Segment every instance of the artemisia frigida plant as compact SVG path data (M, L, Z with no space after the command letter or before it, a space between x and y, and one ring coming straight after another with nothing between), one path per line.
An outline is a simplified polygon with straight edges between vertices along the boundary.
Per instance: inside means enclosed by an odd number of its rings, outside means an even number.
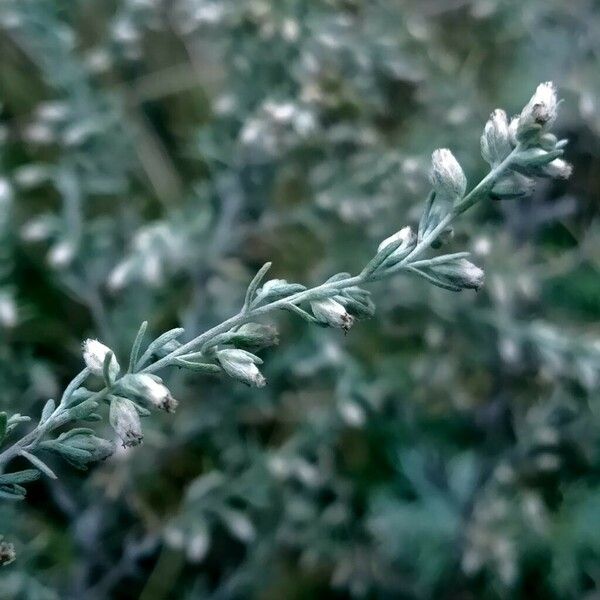
M532 194L536 178L567 178L572 168L562 157L567 140L558 140L550 130L557 116L558 103L554 85L549 82L540 85L521 113L511 119L500 108L492 113L481 137L482 156L491 168L486 176L468 191L467 179L459 163L449 149L438 149L433 152L430 171L431 189L417 227L405 226L380 243L376 253L358 274L337 273L320 285L310 288L281 279L266 279L271 263L264 265L249 284L243 305L237 314L186 342L181 341L185 330L179 328L168 331L148 343L145 339L147 323L142 324L132 346L126 368L107 346L91 338L83 343L84 369L73 378L59 399L47 401L35 426L24 432L29 416L0 413L0 497L4 500L22 500L26 493L25 484L45 475L51 478L57 477L44 460L45 453L55 453L74 466L83 469L93 462L107 458L114 450L114 442L97 436L92 428L81 425L102 420L102 406L107 405L109 423L124 446L135 446L143 442L141 418L149 416L153 410L174 411L178 404L157 373L166 368L174 366L204 373L222 374L250 386L263 387L266 381L260 370L261 360L255 352L278 342L274 326L258 322L259 318L279 310L291 311L310 324L342 329L346 334L357 320L372 316L375 307L365 286L372 282L403 274L420 277L451 292L480 289L484 281L484 272L469 260L469 253L433 254L452 232L453 223L475 204L489 200L517 200ZM9 465L17 456L31 462L31 468L11 472ZM13 554L5 542L2 561L9 562Z

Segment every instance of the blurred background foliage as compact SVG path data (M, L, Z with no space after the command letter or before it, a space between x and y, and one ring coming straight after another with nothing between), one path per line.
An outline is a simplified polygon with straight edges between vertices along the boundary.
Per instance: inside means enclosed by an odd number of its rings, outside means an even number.
M469 246L488 277L482 292L453 295L406 276L374 287L378 314L347 335L311 327L285 314L277 317L282 344L264 355L269 387L258 390L180 371L167 380L181 404L177 415L148 419L144 447L122 452L85 475L59 464L61 479L32 484L26 503L0 505L0 532L16 545L18 560L0 571L1 597L14 599L458 598L600 598L600 284L600 223L598 211L600 184L600 7L595 0L58 0L2 0L0 15L0 409L34 415L81 367L80 342L96 336L124 355L144 318L156 333L182 323L190 337L236 312L252 274L265 260L274 260L273 275L314 285L339 270L359 270L383 238L418 219L427 188L429 154L436 147L450 146L474 183L485 173L478 138L492 108L518 112L540 81L554 79L564 100L556 133L571 140L566 156L576 169L570 181L543 183L527 201L485 204L459 223L455 243Z

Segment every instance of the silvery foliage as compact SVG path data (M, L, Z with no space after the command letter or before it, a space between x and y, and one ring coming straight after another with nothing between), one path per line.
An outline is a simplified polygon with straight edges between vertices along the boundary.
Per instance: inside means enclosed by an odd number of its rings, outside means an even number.
M378 85L376 79L382 72L387 74L396 73L398 82L407 81L419 90L418 99L420 104L425 110L424 114L430 116L435 114L435 118L421 118L421 132L415 132L411 146L414 148L414 137L424 136L427 144L439 134L439 118L443 117L445 123L449 126L453 124L456 129L449 134L452 145L462 143L456 134L461 133L460 138L464 139L465 147L456 153L467 160L469 155L468 149L472 146L473 135L468 134L471 124L479 121L472 117L478 113L477 105L480 109L487 110L485 104L481 107L482 100L479 96L479 90L475 84L475 92L470 92L467 84L463 81L461 86L457 86L455 78L451 75L444 80L442 73L454 73L451 67L448 72L448 48L438 45L437 40L442 37L436 34L436 30L429 27L429 23L423 22L418 19L403 19L398 23L391 19L386 20L393 25L393 39L403 40L404 48L398 49L390 47L389 36L384 36L386 19L381 19L382 24L374 18L369 18L368 22L372 32L377 31L373 36L382 46L365 60L365 48L372 47L356 42L356 35L352 30L352 24L342 18L335 19L326 13L316 15L315 22L321 29L312 29L316 32L311 36L300 28L300 38L307 46L311 44L321 52L326 49L328 53L328 64L333 66L334 71L338 70L345 75L340 78L344 85L342 89L344 93L339 94L319 85L320 81L318 72L314 70L309 55L304 63L305 71L301 73L299 79L309 79L306 88L309 93L307 101L311 104L312 111L316 105L329 116L337 110L341 112L349 106L359 106L354 97L355 92L367 106L367 118L362 118L348 126L341 125L325 130L320 122L318 131L320 144L327 144L329 149L334 149L330 153L332 159L328 162L324 162L309 172L313 189L317 191L316 200L321 211L334 213L347 223L357 222L366 223L370 240L379 239L389 233L389 219L383 219L376 217L383 212L388 215L390 206L395 206L398 213L398 202L402 201L398 196L414 196L419 189L418 187L424 167L417 155L399 155L395 147L391 152L381 140L380 134L372 124L372 119L381 107L386 107L386 99L382 84ZM352 499L348 491L347 481L338 478L327 463L327 459L316 461L308 441L314 440L315 435L308 426L300 432L295 447L281 450L285 455L284 460L278 460L279 456L273 461L268 462L278 481L284 480L291 482L285 492L289 494L285 500L295 501L293 519L297 519L296 523L303 523L302 531L306 532L305 547L310 548L311 539L317 541L317 536L319 529L335 532L352 522L352 516L344 518L340 517L340 512L347 511ZM164 224L172 234L170 240L177 245L179 240L185 235L183 246L188 249L193 248L192 256L196 260L203 260L209 253L204 250L212 244L198 244L198 238L206 235L211 230L207 225L208 220L203 214L201 210L197 210L198 205L192 202L189 212L181 211L179 215L170 215L160 220L157 236L151 235L152 242L142 243L132 242L130 246L130 256L120 257L109 257L104 264L99 264L97 260L92 263L94 267L89 269L89 273L93 273L97 283L109 280L109 274L114 271L116 284L113 289L119 291L128 285L128 277L133 280L140 280L154 287L170 284L169 276L173 273L187 276L188 272L185 268L185 264L189 257L171 251L169 245L162 246L161 241L164 237L161 232L160 224ZM273 154L273 139L281 145L274 147L279 151L283 148L303 148L310 147L311 139L302 134L306 129L297 126L290 117L292 111L288 102L281 102L280 98L275 106L267 101L265 108L255 108L243 106L244 99L248 98L248 88L250 87L259 99L266 94L259 88L262 82L256 81L254 74L257 68L251 69L239 64L239 70L232 79L234 89L228 89L229 94L224 93L215 104L215 111L219 111L219 122L226 123L228 128L238 120L242 124L248 122L248 126L243 128L247 131L245 140L246 155L239 154L233 162L244 166L260 157L266 157L265 161L273 161L282 156ZM513 369L519 369L522 363L518 356L529 356L529 345L540 340L539 349L546 354L552 351L542 337L530 335L529 322L525 319L520 322L514 320L515 314L519 314L518 310L519 306L531 299L533 294L531 286L536 284L537 280L526 282L522 276L515 285L516 278L510 278L511 273L520 273L529 258L525 252L514 253L514 247L506 240L502 240L506 245L491 254L486 249L490 244L490 239L494 239L493 231L481 229L486 233L479 233L473 242L473 251L478 258L476 262L481 265L484 260L488 265L491 276L486 287L486 292L499 306L506 316L506 322L496 322L492 324L500 333L500 349L503 360ZM378 389L374 389L362 395L361 390L369 380L371 374L363 373L363 377L359 377L355 374L360 370L349 354L342 351L338 345L324 338L318 338L320 342L318 352L312 357L303 356L300 350L296 351L291 344L286 351L296 360L292 368L289 364L282 364L282 360L276 356L270 357L275 373L286 372L291 369L301 375L307 381L310 374L322 375L324 369L332 368L343 369L343 377L337 377L341 381L335 395L338 399L339 414L345 423L352 427L364 426L365 421L377 414L377 407L370 404L372 397L378 398L383 393ZM460 398L459 393L469 393L462 384L464 380L464 372L453 356L453 352L447 352L443 341L450 331L456 328L455 318L462 319L461 323L467 322L481 330L482 324L489 324L489 320L480 317L475 310L464 311L455 315L445 296L433 293L427 297L428 309L430 304L438 318L434 324L430 325L425 333L427 345L427 355L415 361L415 376L418 383L422 387L429 383L442 394L446 396L448 388L462 391L452 396L449 401L459 403L469 402L474 405L474 398ZM89 64L98 73L107 70L112 61L121 61L120 49L127 55L129 61L139 60L142 54L142 50L139 44L148 31L155 31L156 17L152 13L151 7L153 3L145 2L131 2L122 4L121 15L133 25L128 28L118 24L117 18L114 26L115 39L120 45L109 49L102 47L89 52ZM262 55L258 52L252 54L256 47L246 41L242 43L244 32L243 18L236 26L236 14L248 10L239 3L233 3L225 9L221 8L215 3L197 3L199 24L196 37L206 36L207 31L216 32L217 44L228 44L230 39L235 39L239 44L244 46L243 51L252 66L266 61L264 56L270 52L269 48L263 50ZM50 237L44 237L48 231L53 232L60 230L69 236L71 232L83 231L82 242L89 243L101 231L114 231L110 228L102 229L104 224L99 221L92 221L88 214L85 221L75 219L69 222L67 218L70 212L65 211L54 214L48 214L39 220L35 219L31 224L31 230L26 226L23 232L23 237L32 240L41 235L46 242L38 242L32 245L44 251L48 248L47 244L53 245L60 238ZM593 367L585 371L593 374L595 361L593 360L594 352L593 338L588 345L581 336L575 335L578 344L574 344L574 339L556 328L549 328L546 324L545 331L552 331L554 335L553 340L558 343L554 346L556 354L552 362L546 363L543 359L539 362L547 377L555 381L559 373L552 365L557 364L567 371L565 374L579 381L578 369L579 357L584 354L588 363ZM361 560L360 548L354 547L345 551L341 548L335 548L328 547L322 554L323 560L327 559L340 565L340 571L336 573L336 585L355 590L359 593L362 586L378 574L361 571L367 563ZM85 263L89 260L84 253L84 246L79 248L79 254L74 262L69 264L60 260L56 263L56 275L57 279L65 275L69 276L64 278L66 288L70 294L80 298L90 309L94 314L94 328L101 339L108 340L102 331L102 317L97 310L97 304L88 292L90 282L86 282L77 271L77 263ZM257 465L250 465L249 482L242 490L236 488L237 479L234 474L240 469L239 463L229 455L227 446L224 442L221 448L225 464L221 466L225 469L229 466L232 474L226 478L222 485L223 489L221 495L217 494L214 505L218 507L223 504L222 499L232 496L230 501L231 505L239 505L239 495L245 495L250 498L249 490L253 490L256 496L260 495L256 481ZM219 164L224 157L233 155L232 150L235 144L226 144L222 141L230 139L220 130L215 131L209 128L209 130L203 129L198 137L198 145L204 156L211 156L214 160L213 164ZM316 515L318 510L313 495L314 485L319 482L331 481L330 487L335 489L338 493L339 504L319 521L310 519L310 510ZM281 27L281 35L290 36L294 39L294 31L298 29L298 21L293 14L289 23L268 11L257 11L256 20L261 22L266 36L273 35L268 32ZM45 181L50 170L49 165L40 165L32 169L22 168L15 173L15 185L19 187L20 194L27 186L40 185L38 181ZM315 224L315 220L310 220L310 213L300 211L288 211L284 217L266 212L261 223L267 229L277 224L278 217L285 223L290 217L303 224L307 223L319 235L319 224ZM536 40L543 39L544 23L544 15L553 10L549 3L545 3L543 10L531 3L530 17L535 19L531 27L540 33ZM339 435L339 431L336 427L335 417L332 423L320 429L320 436L314 445L325 453L329 450L333 450L333 445L325 442L334 435ZM516 7L506 3L506 13L503 20L494 20L494 27L500 28L505 26L504 35L513 40L514 19L520 19L519 11L514 11L516 17L510 18L510 11ZM581 110L592 125L597 117L597 112L593 107L593 99L596 95L589 89L582 94L581 103ZM408 304L402 308L424 304L425 297L422 289L418 288L414 291L410 288L401 288L403 301ZM469 10L480 18L485 25L486 15L490 15L490 11L502 11L493 3L483 2L472 2ZM162 172L155 182L157 185L164 184L164 188L156 187L156 193L165 194L160 198L167 203L170 196L172 199L173 180ZM104 166L126 168L133 153L123 152L116 160L103 162L99 160L97 167ZM184 546L193 539L193 535L188 538L184 535L188 532L185 526L171 531L171 539ZM193 324L186 324L188 331L196 331L198 323L193 315L198 312L198 306L194 305L187 309L183 319ZM117 135L111 135L111 153L115 153L115 148L121 148L128 137L120 128ZM540 62L546 61L550 63L556 59L552 52L537 51L535 55L535 71L540 68ZM197 548L201 549L210 536L206 536L206 526L201 530L200 541L196 540L194 546L196 552L190 552L190 557L195 559L202 554ZM380 301L384 310L379 312L388 312L387 308L396 308L398 300L390 295L385 295ZM161 93L160 87L149 85L145 88L140 86L139 92L152 98ZM136 544L127 540L124 544L124 556L138 556ZM586 56L583 52L580 60L574 62L570 59L569 70L574 67L585 70L585 62L593 53ZM32 370L22 360L6 360L13 370L16 364L24 373L28 373ZM182 517L191 518L197 508L202 508L196 503L185 504L185 509L182 513ZM39 37L39 32L33 31L21 36L21 40L33 44ZM126 220L133 218L131 213L124 214L117 210L119 220L125 219L126 223L138 225L140 219ZM68 34L61 37L61 44L70 42L67 27L56 26L52 30ZM126 465L114 465L123 480L127 480L132 475L126 471ZM384 365L378 372L382 381L392 380L389 374L397 369L386 370ZM58 57L61 68L65 67L65 73L70 65L67 59L69 55L66 51ZM221 182L221 188L231 189L236 187L237 182L233 180L233 186L230 178L223 178ZM40 389L46 394L49 386L48 372L38 378L44 385ZM406 510L403 515L406 528L410 532L410 524L416 521ZM233 289L222 285L214 291L221 294L225 299L232 295L224 292L229 292ZM145 238L144 230L157 231L152 223L148 226L139 227L139 235L143 242ZM261 127L261 136L252 135L253 130L256 131L256 126L252 118L256 114ZM252 197L251 201L254 208L262 208L263 198ZM108 173L104 170L98 181L102 183L113 181L113 177L107 177ZM424 490L429 489L426 482L421 481L415 476L412 481L415 486L422 485ZM144 256L142 251L149 251L156 250L152 252L147 263L139 262ZM208 411L212 418L218 420L215 411L204 405L202 413ZM252 507L264 505L259 498L253 498L253 503L248 514L252 514ZM53 79L55 73L63 71L55 68L48 68L48 78ZM304 486L300 494L294 496L293 489L300 482ZM288 56L284 53L272 52L269 59L277 55L285 56L286 66L290 65ZM512 261L507 271L501 257L511 257ZM138 261L138 266L134 268L124 267L118 268L122 261L130 266L134 261ZM79 184L89 185L87 176L77 178ZM177 83L177 73L173 73L173 80L161 76L161 81L171 81ZM43 141L44 137L39 130L37 136L34 128L32 137ZM233 307L224 299L222 308L225 312ZM141 310L155 310L157 309L147 303L141 306ZM287 78L292 74L297 75L298 71L294 69L285 69ZM438 514L432 510L428 510L421 513L421 517ZM118 116L111 122L122 123L120 116L120 107L116 107ZM80 205L84 205L90 200L86 193L83 198L79 199ZM132 314L140 314L140 306L137 310L133 310L125 316L130 320ZM227 21L216 17L227 13L231 18ZM72 272L79 278L79 285L73 284ZM187 233L195 227L197 234L196 239ZM356 566L354 573L348 573L348 564ZM469 470L465 468L452 473L454 481L454 476ZM59 259L70 253L55 251ZM239 444L239 439L232 437L229 445ZM290 164L292 155L286 155L282 160ZM388 498L384 504L393 508L394 503ZM209 516L216 514L210 506L206 511ZM555 48L555 39L551 38L549 48ZM422 51L412 53L410 49L411 45ZM136 189L129 200L135 204ZM554 72L555 64L551 64L552 69L545 69L544 72ZM290 123L289 129L280 126L283 122ZM182 23L193 24L192 20L184 18ZM21 311L20 318L27 318L27 312ZM564 349L572 360L565 361ZM264 154L258 151L264 140ZM297 37L295 42L286 42L290 47L298 43ZM349 156L346 149L351 146L354 150ZM290 94L295 106L296 101L296 94ZM433 503L429 508L439 508L440 504ZM61 146L61 152L69 151L67 146ZM87 499L91 502L98 500L92 495ZM40 114L47 117L48 112L41 109ZM318 120L321 113L318 108L315 112ZM538 266L542 268L546 266L543 259ZM404 477L407 469L403 469L399 477ZM44 50L49 61L53 56ZM249 163L240 160L239 156L244 156ZM78 228L71 225L78 222L82 225ZM425 452L422 452L423 461L427 462ZM325 36L319 37L319 33L327 33L329 37ZM222 196L217 194L217 198L230 196L230 193ZM324 268L331 268L331 263L326 263ZM207 317L207 326L211 324L211 318ZM231 275L231 270L222 274L226 276ZM289 528L288 521L282 519L283 523ZM311 558L306 556L306 564L310 563ZM574 498L572 506L577 504L578 499ZM406 36L405 28L409 29L410 35ZM105 127L100 127L101 132L108 131ZM381 221L388 229L381 229ZM119 280L118 274L127 276ZM7 397L20 397L13 393ZM374 513L379 514L379 510L375 506ZM89 153L86 158L98 155ZM504 529L501 534L506 535L508 530ZM469 165L468 173L472 171L472 165ZM268 390L260 390L264 394L268 394ZM301 443L303 440L307 442L303 448ZM571 57L574 49L570 49L569 56ZM283 74L278 73L278 82ZM93 173L89 173L89 177L93 180ZM443 528L438 528L438 532L444 532ZM231 251L232 246L223 249ZM116 322L124 323L126 318ZM82 81L86 82L86 77L82 76ZM156 264L160 264L160 268L154 268ZM150 453L153 449L149 448L145 449ZM443 489L438 496L443 497ZM498 548L506 547L499 543ZM84 166L91 165L88 160ZM46 63L39 61L42 67ZM148 173L152 173L153 169L148 169ZM182 223L191 227L182 227ZM234 277L240 275L234 271ZM106 506L98 510L107 510ZM230 55L235 58L235 51ZM336 149L345 150L337 153ZM192 218L197 220L192 225ZM348 72L357 74L349 76ZM412 221L415 215L410 214ZM432 61L428 64L424 63L428 60ZM299 552L303 544L299 544ZM454 55L449 60L456 59ZM581 81L587 81L582 76ZM580 90L570 90L576 93ZM438 103L438 98L444 100ZM141 549L139 555L144 555ZM148 21L150 27L145 26ZM230 114L230 121L226 119ZM336 256L329 260L336 260ZM221 400L218 396L214 400ZM237 5L241 6L238 12ZM97 87L94 91L96 97ZM232 406L227 405L231 411ZM530 7L525 7L528 12ZM423 51L424 46L428 51ZM358 88L358 93L353 91ZM261 3L249 3L257 5ZM200 208L206 208L203 204ZM289 535L284 539L290 539ZM314 94L315 89L319 92ZM417 453L422 451L418 448ZM467 302L468 307L472 305ZM586 380L590 381L587 375ZM200 520L196 519L195 524ZM510 553L505 552L504 556ZM54 175L51 180L55 180ZM416 116L412 117L417 120ZM281 138L280 142L277 137Z
M258 367L263 361L242 346L261 348L275 342L272 330L255 322L256 318L277 310L288 310L310 323L349 331L355 319L373 316L374 306L363 285L404 272L415 274L444 289L459 292L465 289L479 289L483 283L483 272L469 261L465 252L422 258L423 254L439 239L468 208L487 198L503 199L524 196L523 187L517 194L502 183L510 178L557 176L552 166L559 160L562 176L568 168L561 158L566 141L559 141L548 131L556 118L557 99L553 84L547 83L539 86L531 100L515 120L514 134L510 136L508 121L494 113L486 126L482 139L483 156L490 165L490 172L466 194L467 180L462 168L450 150L443 149L433 152L430 174L432 188L416 233L405 227L382 242L376 253L358 275L339 273L313 289L278 279L264 281L272 264L267 263L257 274L248 287L242 308L238 314L187 342L178 342L184 329L169 330L143 348L147 322L143 323L132 345L127 371L123 372L113 351L97 340L87 340L82 347L86 367L71 382L57 403L52 399L48 400L34 429L6 447L0 455L3 471L12 459L21 457L29 461L33 468L2 473L0 493L4 499L23 499L26 485L43 474L53 479L57 476L38 453L55 452L71 464L84 469L92 462L107 458L113 451L111 442L96 436L92 428L74 427L54 438L49 435L57 429L81 421L95 421L102 418L97 412L102 402L109 405L109 422L125 446L136 446L142 442L143 434L140 417L148 416L151 408L173 411L176 403L168 389L154 372L170 365L204 373L223 373L248 385L262 387L266 382ZM219 509L235 536L246 542L253 538L253 527L244 516L231 509ZM0 412L0 437L4 439L29 418ZM188 552L198 560L206 550L205 534L198 530L189 541ZM104 387L97 392L84 386L90 377L102 379Z

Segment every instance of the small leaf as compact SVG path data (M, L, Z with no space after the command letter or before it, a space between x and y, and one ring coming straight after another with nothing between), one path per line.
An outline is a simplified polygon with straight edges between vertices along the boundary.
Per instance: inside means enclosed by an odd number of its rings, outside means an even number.
M86 367L71 381L65 390L62 396L59 404L62 405L67 403L76 390L80 387L90 374L90 370Z
M403 238L400 238L388 244L378 252L372 260L366 265L361 274L365 278L370 276L372 274L385 262L387 258L393 254L393 252L406 242Z
M317 324L321 324L317 319L308 313L304 310L293 304L289 303L284 305L284 308L290 311L295 313L303 319L310 323Z
M0 489L0 498L7 500L14 500L19 501L25 499L25 493L10 486L2 486Z
M49 399L46 403L42 411L40 421L40 425L47 421L54 411L56 407L53 399Z
M136 371L143 367L143 366L151 357L158 350L184 333L184 328L174 328L162 334L151 343L138 361L135 367Z
M105 383L106 387L111 387L112 383L110 374L110 370L111 362L113 358L114 354L112 351L108 351L104 357L103 366L103 376Z
M41 471L46 475L52 479L57 479L56 474L40 459L34 455L24 450L20 450L19 454L31 462L35 467Z
M246 293L243 307L242 311L245 312L249 307L254 297L256 291L258 287L273 264L270 262L266 262L256 274L250 283L247 289Z
M215 374L221 372L221 368L217 365L208 363L199 363L190 361L180 357L176 357L172 363L173 365L188 369L193 371L205 373L210 373Z
M148 326L148 321L143 321L138 331L135 339L132 346L128 368L127 372L130 373L132 372L138 360L140 348L146 331Z
M40 471L36 469L26 469L18 472L4 474L0 475L0 485L28 483L39 479L40 475Z

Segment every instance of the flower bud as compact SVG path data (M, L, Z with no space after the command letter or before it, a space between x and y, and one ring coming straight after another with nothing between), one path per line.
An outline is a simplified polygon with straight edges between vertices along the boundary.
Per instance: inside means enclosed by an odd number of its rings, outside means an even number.
M16 554L15 549L13 544L8 542L3 541L0 535L0 566L5 566L13 562L16 558Z
M462 198L465 194L467 183L466 177L460 165L450 150L446 149L436 149L432 155L432 162L430 172L430 181L437 194L444 197L448 197L453 201Z
M262 363L261 359L249 352L239 349L225 349L217 352L216 356L223 369L229 376L242 382L249 386L262 387L266 384L266 380L259 370L256 365Z
M143 434L139 415L132 401L126 398L115 396L111 401L109 415L109 422L117 434L121 439L124 447L131 447L141 444L143 440Z
M511 150L508 119L505 111L498 109L491 114L490 118L486 124L481 140L481 150L484 160L493 166L498 164L507 157Z
M556 158L544 166L542 169L543 174L548 177L555 178L568 179L572 172L572 165L560 158Z
M519 141L527 141L532 135L550 127L556 118L558 102L555 88L553 82L547 82L539 85L534 94L522 111L519 119L519 123L516 136Z
M165 386L160 378L154 375L141 373L124 376L119 382L119 386L126 392L140 397L149 404L157 408L171 413L175 411L178 403L172 396L168 388Z
M278 345L279 341L278 333L276 328L270 325L266 325L257 323L247 323L238 329L232 341L236 346L241 346L256 349L265 348L271 346Z
M86 470L89 463L104 460L113 454L114 450L114 444L107 440L98 437L92 434L90 430L85 430L81 429L65 433L55 440L48 440L42 443L43 448L57 453L65 460L77 468Z
M416 237L410 226L407 226L382 241L379 245L377 251L379 253L390 244L402 239L402 243L385 261L390 261L396 262L407 256L414 246L416 241Z
M112 351L108 347L96 340L88 339L83 343L83 357L86 364L92 373L99 376L103 376L103 366L107 353ZM119 374L120 367L113 352L109 366L109 373L112 380Z
M484 280L484 271L469 261L463 258L447 263L438 265L432 270L438 276L440 276L451 284L464 289L473 289L478 290L482 287Z
M483 285L484 273L480 268L464 258L460 258L451 262L440 264L430 268L429 271L439 283L434 280L432 282L444 287L454 288L454 292L463 289L468 289L477 290Z
M332 327L339 328L347 332L353 324L354 318L350 315L342 304L331 298L320 300L315 300L310 303L313 314L319 321Z
M521 198L530 196L535 191L535 181L531 178L516 172L510 172L499 179L494 185L490 193L490 197L494 200L507 200Z

